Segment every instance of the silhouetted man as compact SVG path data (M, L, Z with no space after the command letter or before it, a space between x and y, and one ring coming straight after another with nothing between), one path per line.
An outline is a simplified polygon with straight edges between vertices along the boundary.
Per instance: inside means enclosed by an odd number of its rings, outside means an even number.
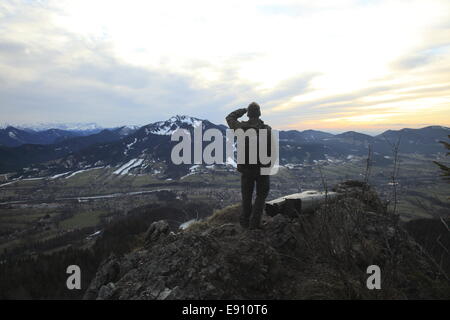
M249 139L246 139L245 152L245 164L238 163L237 169L241 174L242 211L240 218L240 223L243 228L257 229L260 228L261 218L265 203L265 200L269 192L270 186L270 182L269 175L261 175L261 167L266 165L262 165L259 160L259 156L256 164L251 164L249 160ZM268 149L270 153L270 141L271 127L267 125L259 118L261 114L260 107L257 103L253 102L246 108L239 109L229 114L226 118L227 123L232 130L241 129L245 131L249 129L253 129L258 133L260 129L266 129L268 133ZM252 206L252 198L255 185L256 185L256 200ZM247 113L249 121L239 121L238 119ZM259 148L259 139L257 145Z

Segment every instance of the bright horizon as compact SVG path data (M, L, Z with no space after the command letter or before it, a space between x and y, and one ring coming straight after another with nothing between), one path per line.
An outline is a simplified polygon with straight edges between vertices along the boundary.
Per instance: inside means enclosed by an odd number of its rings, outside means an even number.
M4 129L10 126L21 129L30 129L37 128L34 130L41 131L51 129L60 129L60 126L64 127L65 126L70 128L61 128L64 130L75 130L69 127L81 126L90 127L93 129L111 129L126 126L130 127L134 126L141 127L152 123L142 125L126 124L115 126L108 127L100 125L94 122L91 123L38 123L16 124L7 124L9 123L0 124L0 129ZM302 129L278 129L281 130L294 130L301 131L310 130L321 131L333 134L338 134L350 131L354 131L365 134L369 135L374 136L378 135L388 130L415 129L422 129L428 126L414 128L410 127L400 128L387 128L384 130L371 131L363 130L324 130L312 128ZM443 126L437 125L432 125L430 126L442 127L450 130L450 127ZM155 122L169 120L167 119L156 120ZM227 123L214 123L217 124L223 124L227 126ZM242 119L245 120L245 115ZM202 120L209 120L207 119L199 119ZM172 116L178 116L177 114ZM190 116L188 115L182 115L185 116Z
M303 130L312 129L334 133L348 131L376 134L388 129L419 128L431 125L450 126L450 1L290 1L166 1L158 3L145 1L61 0L5 0L0 3L0 123L22 124L39 123L95 122L104 128L125 125L142 125L166 119L176 114L184 114L222 124L229 112L255 101L262 106L262 118L274 128Z

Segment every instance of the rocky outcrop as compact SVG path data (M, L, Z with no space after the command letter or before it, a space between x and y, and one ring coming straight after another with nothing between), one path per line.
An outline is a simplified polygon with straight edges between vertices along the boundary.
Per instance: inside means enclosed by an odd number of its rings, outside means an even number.
M278 214L285 215L292 218L298 217L299 214L305 214L310 213L317 209L319 206L327 201L334 199L338 194L335 192L322 192L314 190L306 191L289 195L267 202L266 201L265 210L266 214L273 217Z
M448 298L448 287L441 285L447 281L420 248L397 223L397 219L384 211L382 203L367 186L350 184L338 186L339 197L320 206L313 214L301 215L294 219L281 214L265 218L262 229L254 231L243 230L235 221L240 208L233 207L218 213L206 220L177 233L170 233L165 222L154 223L146 233L144 246L122 257L112 256L102 264L85 295L86 299L312 299L397 298ZM366 287L367 267L374 264L380 267L382 274L382 290L370 290Z
M148 244L156 241L160 238L166 235L170 232L170 227L168 223L164 220L161 220L156 222L152 223L146 232L145 237L145 242Z

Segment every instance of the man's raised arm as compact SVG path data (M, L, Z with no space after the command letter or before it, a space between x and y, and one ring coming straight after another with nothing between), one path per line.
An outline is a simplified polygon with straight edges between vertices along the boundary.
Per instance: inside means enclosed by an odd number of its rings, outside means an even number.
M241 117L246 113L247 113L247 108L241 108L230 113L226 118L227 123L230 128L233 129L237 129L241 127L241 122L237 119Z

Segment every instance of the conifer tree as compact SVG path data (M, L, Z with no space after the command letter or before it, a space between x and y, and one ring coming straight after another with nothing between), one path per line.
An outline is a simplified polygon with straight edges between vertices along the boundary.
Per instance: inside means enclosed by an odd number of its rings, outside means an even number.
M443 175L445 181L446 179L449 183L450 181L450 167L449 167L444 164L434 161L434 163L436 163L438 165L442 172L442 177ZM445 141L440 141L445 147L448 150L450 150L450 143L449 143ZM447 152L446 156L450 155L450 152ZM450 134L448 137L450 138Z

